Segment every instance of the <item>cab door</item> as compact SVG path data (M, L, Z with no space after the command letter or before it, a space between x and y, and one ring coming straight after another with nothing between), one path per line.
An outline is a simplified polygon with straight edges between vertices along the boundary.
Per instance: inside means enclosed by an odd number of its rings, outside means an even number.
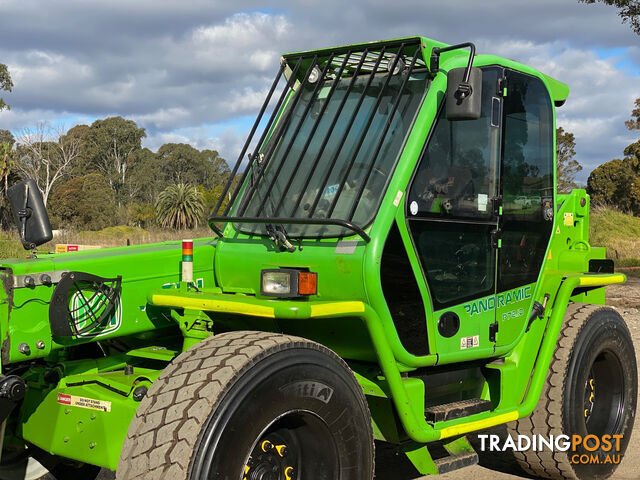
M481 116L478 120L448 121L442 108L409 187L405 205L408 230L429 291L429 298L424 299L431 331L435 333L435 344L440 363L444 363L488 356L494 352L495 302L499 237L498 203L499 191L498 180L501 154L502 104L501 83L504 73L501 67L483 67L482 108Z
M553 108L546 88L540 79L516 71L506 70L503 116L503 150L500 181L500 194L502 201L502 208L499 224L501 247L498 252L498 267L496 309L497 316L496 331L497 346L509 345L515 341L526 327L533 299L535 287L553 230L554 194L554 137Z

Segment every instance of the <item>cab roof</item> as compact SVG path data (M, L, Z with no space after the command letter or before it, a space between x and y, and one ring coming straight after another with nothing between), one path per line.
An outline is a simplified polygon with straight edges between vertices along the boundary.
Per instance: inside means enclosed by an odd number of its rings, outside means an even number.
M385 40L352 44L337 47L333 47L287 53L283 55L283 61L302 55L316 55L320 57L333 54L366 49L375 50L388 45L397 45L404 42L408 43L421 42L423 60L428 66L432 50L436 47L442 48L450 45L439 41L420 36L409 36ZM532 67L509 59L492 55L476 55L475 63L482 65L497 64L539 77L544 81L548 88L551 98L556 106L561 106L566 100L569 94L569 87L564 83L547 75ZM468 50L461 49L442 54L441 66L444 66L446 61L457 60L456 63L463 59L468 59Z

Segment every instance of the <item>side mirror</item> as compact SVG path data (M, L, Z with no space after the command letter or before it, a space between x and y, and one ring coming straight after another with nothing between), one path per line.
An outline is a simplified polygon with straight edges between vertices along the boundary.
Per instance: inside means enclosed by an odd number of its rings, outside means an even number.
M30 179L25 181L17 183L8 189L8 196L11 203L15 221L18 228L21 240L24 248L30 250L49 241L53 238L50 221L39 190L34 180Z
M465 82L465 75L467 68L457 68L449 71L447 75L446 110L446 118L451 121L462 120L472 120L480 118L481 114L482 84L482 71L478 68L470 68L469 77Z

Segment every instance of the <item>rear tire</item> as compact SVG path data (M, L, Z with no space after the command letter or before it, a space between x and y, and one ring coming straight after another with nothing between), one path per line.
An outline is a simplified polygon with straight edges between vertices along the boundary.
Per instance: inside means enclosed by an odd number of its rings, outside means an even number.
M261 332L231 332L208 338L177 357L163 372L143 400L130 426L121 453L116 478L130 480L167 478L180 480L208 478L238 480L285 480L370 480L373 476L373 436L370 416L362 390L349 368L337 355L320 345L300 338Z
M563 325L538 405L530 416L507 425L512 438L518 435L540 435L547 439L561 435L597 435L623 435L620 445L620 450L616 451L615 442L611 450L586 451L580 444L575 452L570 449L566 452L545 450L539 451L516 452L515 456L522 468L529 474L537 477L559 479L603 479L612 475L618 465L610 458L608 463L603 463L609 454L624 456L633 428L637 397L637 369L633 343L627 327L621 316L612 308L593 305L572 303L568 306ZM602 460L598 465L581 463L576 455L596 455Z

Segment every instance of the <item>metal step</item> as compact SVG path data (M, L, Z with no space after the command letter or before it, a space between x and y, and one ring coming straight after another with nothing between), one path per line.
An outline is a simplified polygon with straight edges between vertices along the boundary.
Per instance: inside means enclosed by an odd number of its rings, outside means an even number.
M442 474L463 468L469 466L477 464L479 460L476 452L466 452L456 455L448 456L434 461L437 468L438 474Z
M464 417L491 410L491 401L475 398L446 404L429 407L425 410L425 417L428 422L439 422Z

